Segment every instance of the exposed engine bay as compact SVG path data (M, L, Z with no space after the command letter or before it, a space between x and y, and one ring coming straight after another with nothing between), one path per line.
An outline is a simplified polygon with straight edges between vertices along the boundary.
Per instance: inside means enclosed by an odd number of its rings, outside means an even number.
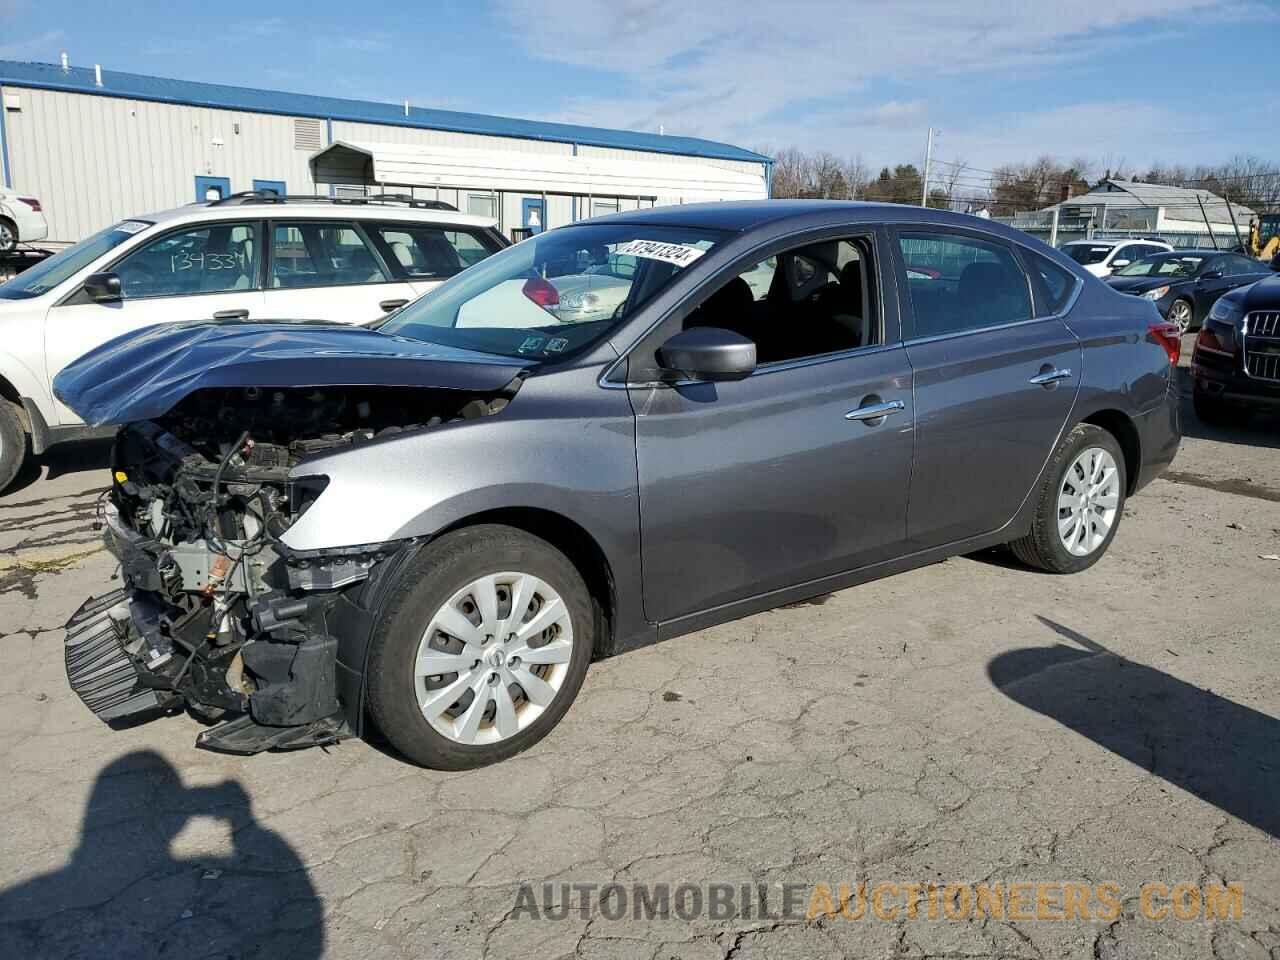
M200 735L199 746L239 753L331 742L352 732L338 692L334 606L345 593L356 589L410 541L350 546L323 551L293 551L281 538L325 489L326 477L305 475L305 460L316 454L500 412L514 393L519 381L497 393L481 397L458 390L392 387L202 389L160 418L127 425L118 432L112 458L113 485L102 507L106 543L120 563L123 590L88 601L67 625L67 669L73 687L94 713L109 722L142 712L186 707L206 721L226 721Z

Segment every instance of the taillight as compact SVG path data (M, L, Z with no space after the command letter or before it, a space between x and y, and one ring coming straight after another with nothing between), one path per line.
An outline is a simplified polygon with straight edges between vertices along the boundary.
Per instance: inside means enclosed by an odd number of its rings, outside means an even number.
M1148 339L1157 343L1164 348L1169 358L1170 364L1176 366L1179 360L1181 351L1181 343L1179 327L1171 323L1162 322L1150 324Z
M27 205L35 212L42 212L42 207L40 201L35 198L19 197L18 200Z
M558 292L552 284L543 278L539 277L532 277L522 286L522 291L525 296L539 306L548 310L559 305L560 301Z

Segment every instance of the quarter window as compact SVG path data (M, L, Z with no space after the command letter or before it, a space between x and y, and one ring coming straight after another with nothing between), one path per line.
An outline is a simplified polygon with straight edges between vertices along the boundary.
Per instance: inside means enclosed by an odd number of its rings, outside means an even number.
M292 223L275 223L272 232L272 288L286 289L341 285L354 285L383 282L390 279L367 244L353 225L304 221Z
M880 343L879 310L870 242L853 238L820 242L785 251L755 263L716 289L686 317L683 328L718 327L732 330L756 342L758 363L762 365L849 350Z
M122 294L125 299L140 299L256 289L260 258L255 225L240 223L216 223L168 234L128 255L112 269L121 279Z
M1026 256L1030 269L1038 274L1043 283L1044 290L1047 296L1047 302L1037 311L1038 315L1050 315L1060 313L1067 305L1078 281L1074 275L1048 258L1036 253L1028 251Z
M906 282L915 322L914 337L938 336L1031 319L1032 314L1027 280L1011 251L999 244L957 235L920 233L901 233L899 239L904 262L913 265L906 270Z

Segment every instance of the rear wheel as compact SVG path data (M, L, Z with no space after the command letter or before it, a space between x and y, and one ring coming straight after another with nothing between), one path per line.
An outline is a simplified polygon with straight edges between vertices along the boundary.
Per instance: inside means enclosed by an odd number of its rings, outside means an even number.
M1064 437L1054 452L1037 493L1037 503L1031 531L1028 535L1009 544L1015 555L1024 563L1053 573L1075 573L1092 566L1106 551L1115 535L1123 512L1127 480L1123 453L1114 437L1108 432L1092 424L1079 424Z
M0 400L0 493L2 493L14 479L22 468L30 454L30 440L19 417L17 407L11 402Z
M596 608L574 564L546 541L510 527L486 525L458 530L433 543L404 575L380 616L371 651L367 682L370 713L387 739L412 761L435 769L464 769L497 762L532 746L558 723L578 693L589 663L597 632Z

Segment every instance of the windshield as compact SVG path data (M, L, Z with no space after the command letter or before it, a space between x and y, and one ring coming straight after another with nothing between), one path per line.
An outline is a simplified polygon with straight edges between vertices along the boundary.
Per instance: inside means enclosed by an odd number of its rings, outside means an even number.
M724 238L723 232L691 228L617 223L563 227L539 234L477 264L383 321L378 328L384 333L507 356L559 359L584 349L614 329Z
M0 299L19 300L36 297L49 291L104 254L153 224L149 222L134 220L113 225L37 264L0 286Z
M1064 245L1061 250L1079 264L1084 265L1094 264L1103 261L1113 248L1109 245L1100 245L1084 243L1077 243Z
M1124 277L1144 276L1175 277L1188 277L1193 276L1204 259L1200 257L1164 254L1141 259L1117 271L1114 275Z

